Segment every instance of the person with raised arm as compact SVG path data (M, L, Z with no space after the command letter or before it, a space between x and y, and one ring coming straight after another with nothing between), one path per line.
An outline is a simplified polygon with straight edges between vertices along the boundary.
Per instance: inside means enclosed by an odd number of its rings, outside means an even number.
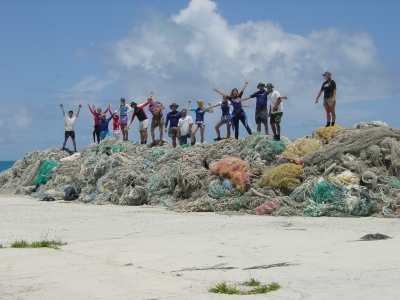
M200 129L201 141L202 144L204 141L204 129L205 131L204 116L206 112L208 112L213 113L213 109L207 109L204 105L204 104L203 100L199 99L197 102L198 107L194 108L189 108L191 101L192 100L188 100L186 108L187 111L195 111L196 114L195 123L191 136L191 143L192 147L196 142L196 138L195 135L198 129ZM208 103L210 107L213 104L209 103Z
M81 107L81 105L80 104L77 113L75 117L73 116L73 112L71 109L68 113L68 116L66 115L62 104L60 104L63 116L65 120L65 130L64 141L62 146L62 150L65 150L65 148L68 138L71 137L75 152L77 152L75 139L74 124L79 115Z
M99 122L97 116L98 115L100 116L102 112L102 109L100 108L95 109L95 107L93 104L93 109L91 108L89 104L88 103L88 107L94 118L94 124L93 139L93 143L95 143L96 142L95 138L97 137L97 143L101 142L100 141L100 137ZM104 112L104 114L106 114L108 110L111 114L111 112L109 109L111 105L111 102Z
M153 94L152 92L148 99L149 105L148 109L152 115L151 130L151 135L152 141L151 145L154 146L155 144L155 130L158 126L159 130L159 146L162 146L163 140L163 135L164 117L162 111L164 109L165 109L164 105L158 101L153 101Z
M176 103L172 103L170 106L171 112L168 113L166 117L165 123L165 127L164 131L167 132L168 123L170 126L168 131L168 135L172 140L172 145L174 149L176 146L176 140L178 132L178 125L179 121L182 116L181 112L177 111L177 108L180 106Z
M322 85L320 90L315 101L315 104L319 103L318 102L319 97L321 96L322 92L324 92L324 98L323 103L326 113L326 115L327 123L325 127L333 126L335 125L336 117L335 109L336 103L336 83L335 81L331 79L332 74L328 71L327 71L322 74L322 75L325 81Z
M128 105L127 105L124 97L121 97L120 100L120 104L118 109L116 110L119 111L119 121L120 129L122 133L123 137L123 141L128 141L128 131L127 127L128 117L128 113L132 111L132 108Z
M272 129L274 136L274 140L279 141L280 139L280 133L281 129L280 125L282 118L283 114L283 110L282 99L290 99L286 96L281 96L278 91L274 90L273 91L274 85L270 83L269 82L266 86L269 93L267 97L270 103L270 107L269 112L271 129Z
M116 113L112 113L112 115L107 119L105 114L102 114L101 117L97 116L99 123L100 136L100 140L102 140L110 136L108 126L111 119L113 119L113 117L115 114Z
M232 115L231 113L230 119L230 123L235 133L235 138L238 139L239 135L239 119L246 129L249 135L253 134L248 124L247 117L247 116L243 109L243 106L245 107L249 107L249 105L244 105L242 106L242 102L235 102L235 100L240 98L241 97L242 97L244 91L247 86L248 82L247 78L244 84L240 93L239 93L237 88L232 89L231 93L230 94L227 98L232 106L233 108ZM216 88L212 88L212 90L222 95L222 96L226 94L220 91Z
M147 144L148 130L149 121L144 109L145 106L149 105L149 99L152 97L153 93L151 92L147 99L147 101L139 105L138 106L136 102L131 102L131 107L133 108L133 112L130 123L128 127L128 130L133 121L135 117L137 117L139 122L139 129L141 144Z

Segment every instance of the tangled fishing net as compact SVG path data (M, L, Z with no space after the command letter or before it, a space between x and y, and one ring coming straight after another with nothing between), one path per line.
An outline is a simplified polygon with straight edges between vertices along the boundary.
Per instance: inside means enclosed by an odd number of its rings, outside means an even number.
M152 147L130 142L125 142L109 137L97 144L91 144L75 154L53 148L47 150L28 153L10 169L0 173L0 193L30 195L40 199L47 195L62 200L67 187L73 187L80 197L76 201L91 204L140 205L160 205L179 212L234 212L280 216L367 216L400 217L400 131L380 121L359 123L351 127L334 126L317 128L312 135L292 141L284 137L279 141L274 141L272 136L256 133L239 140L231 138L209 144L205 143L174 148L165 140L162 147Z

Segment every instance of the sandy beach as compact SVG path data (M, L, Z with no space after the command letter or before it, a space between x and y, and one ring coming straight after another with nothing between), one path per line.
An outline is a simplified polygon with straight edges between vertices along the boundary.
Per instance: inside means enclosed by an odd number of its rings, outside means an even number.
M400 219L368 218L342 218L276 217L206 213L178 213L148 206L137 207L104 205L100 206L62 202L41 202L29 197L1 197L0 215L0 242L5 248L0 249L0 299L237 299L241 298L264 299L398 299L397 283L400 276L400 262L397 251L400 247ZM235 296L212 294L207 289L218 281L226 281L233 284L242 282L251 276L265 283L277 282L282 286L280 290L263 295L247 296ZM9 244L15 240L24 239L31 243L44 235L53 238L61 237L67 244L59 250L46 248L34 249L19 249L9 248ZM387 240L373 241L357 241L363 236L370 233L381 233L393 237Z

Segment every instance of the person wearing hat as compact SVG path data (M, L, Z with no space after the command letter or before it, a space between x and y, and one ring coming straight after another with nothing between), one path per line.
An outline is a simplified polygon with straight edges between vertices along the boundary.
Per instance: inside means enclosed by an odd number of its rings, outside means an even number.
M88 107L94 118L94 125L93 136L93 140L94 144L96 142L95 137L97 137L97 143L101 142L100 141L100 137L99 122L97 116L97 115L101 115L102 111L102 109L100 108L95 109L95 107L93 104L93 110L90 106L90 104L88 104ZM106 114L108 110L111 114L110 108L111 106L111 102L104 112L104 114Z
M112 113L110 117L107 119L105 114L101 114L101 117L98 116L100 115L96 115L98 119L99 123L100 139L101 140L105 139L106 137L110 136L108 126L110 121L113 117L115 114L116 113Z
M153 101L153 94L152 92L148 98L149 106L148 108L152 115L151 130L152 145L156 144L155 143L155 128L159 127L159 146L161 146L163 141L163 133L164 117L162 111L164 109L165 109L164 105L158 101Z
M196 101L198 106L197 108L189 108L189 106L191 102L189 99L186 107L186 111L195 111L196 114L195 123L191 136L191 143L192 147L196 142L196 138L195 135L198 129L200 129L201 141L202 144L204 141L204 133L205 129L204 118L205 113L208 112L213 113L213 109L207 109L204 105L204 101L200 99ZM213 104L209 103L207 103L211 106Z
M334 126L335 124L336 116L335 112L336 98L336 85L335 81L331 79L331 74L328 70L321 75L323 76L325 81L324 81L315 101L315 104L319 103L318 102L319 97L321 96L322 92L324 92L324 100L323 104L326 112L326 115L327 123L325 127Z
M138 106L136 102L131 102L131 106L133 110L133 114L132 115L131 120L128 126L128 130L135 117L137 117L139 121L139 129L141 144L147 144L147 138L148 134L147 129L148 129L149 121L144 109L145 106L149 105L149 101L146 101L146 102L139 105ZM150 93L150 94L147 99L148 100L152 97L153 93Z
M109 110L109 112L112 116L113 114L113 137L117 139L119 139L120 135L119 122L119 116L116 111L114 114Z
M127 115L132 109L130 106L125 103L125 98L123 97L121 98L120 99L120 105L117 111L119 111L119 121L120 129L122 133L123 137L123 141L127 141L128 139L128 132L127 125L128 119Z
M170 125L168 132L168 136L172 138L172 145L174 149L176 146L176 140L178 133L178 125L179 121L182 116L181 112L177 111L177 109L179 105L175 103L173 103L169 106L171 110L172 111L167 114L165 122L165 127L164 131L167 132L167 128L169 123Z
M274 136L274 140L279 141L280 139L280 124L283 114L282 98L283 99L288 99L288 97L286 96L281 96L278 91L274 90L273 91L274 85L270 83L269 82L266 86L269 93L267 97L270 103L270 107L269 112L271 129L272 129Z
M264 125L266 135L267 134L269 133L268 124L268 113L267 100L267 96L269 92L265 89L265 84L261 82L260 81L256 87L260 90L250 95L245 97L241 99L237 99L234 101L238 103L244 101L245 101L251 98L256 98L255 120L257 125L257 131L261 133L261 123L265 124Z

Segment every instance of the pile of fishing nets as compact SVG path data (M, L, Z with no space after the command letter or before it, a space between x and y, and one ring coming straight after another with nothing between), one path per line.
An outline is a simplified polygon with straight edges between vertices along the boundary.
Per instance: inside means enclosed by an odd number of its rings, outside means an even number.
M311 135L291 141L283 136L280 141L274 141L272 136L256 133L239 140L231 138L220 141L173 148L166 140L162 147L152 147L108 137L99 144L91 144L74 155L56 148L28 153L10 169L0 173L0 193L30 195L39 199L48 195L61 200L67 187L73 187L80 197L75 201L90 204L141 205L160 205L179 212L229 212L255 214L267 216L373 216L400 217L400 130L393 128L381 121L359 123L351 127L318 127Z

